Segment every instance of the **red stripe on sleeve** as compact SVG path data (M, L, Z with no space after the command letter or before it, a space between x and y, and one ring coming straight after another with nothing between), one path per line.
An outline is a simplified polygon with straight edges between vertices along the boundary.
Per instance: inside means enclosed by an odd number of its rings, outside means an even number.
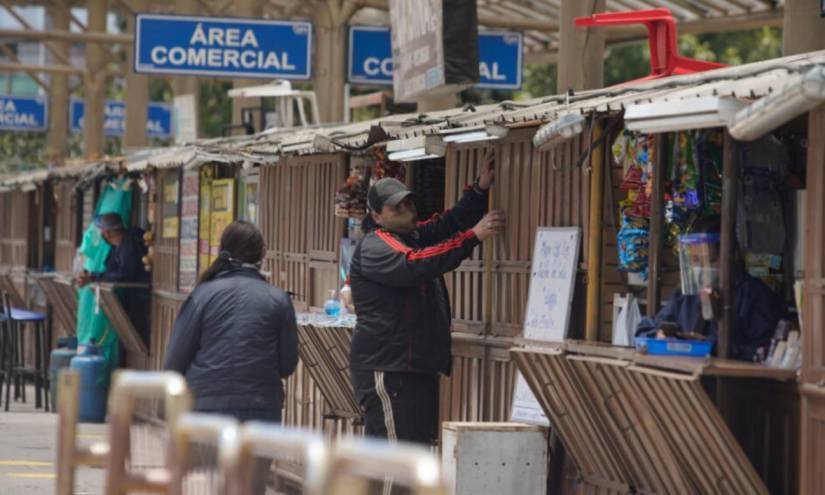
M404 255L408 254L413 251L411 248L405 245L399 241L391 234L385 231L379 230L375 231L377 236L381 239L387 244L394 250L406 254Z
M415 250L407 254L408 260L416 260L425 259L437 256L459 248L467 241L475 237L473 230L467 230L449 240L427 248L419 250Z
M475 237L474 232L470 229L448 240L433 246L422 249L414 250L399 241L391 234L385 231L377 230L376 235L386 243L389 247L398 252L405 254L408 260L412 261L430 258L446 253L452 250L460 248L466 241Z
M416 225L418 227L426 226L427 225L435 222L445 214L451 210L447 210L441 214L437 213L435 213L428 219L424 221L417 222Z

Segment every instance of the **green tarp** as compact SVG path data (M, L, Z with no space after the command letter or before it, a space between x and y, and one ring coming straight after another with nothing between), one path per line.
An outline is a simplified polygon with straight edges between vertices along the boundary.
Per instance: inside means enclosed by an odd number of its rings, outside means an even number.
M94 289L89 285L78 289L77 329L78 343L82 345L90 344L93 339L100 347L107 364L107 372L103 378L108 380L108 375L119 363L119 341L116 333L109 321L97 303ZM118 179L108 183L100 197L94 214L118 213L126 226L131 218L131 205L132 201L130 187L131 181L127 179ZM92 223L84 233L81 245L78 251L83 257L83 269L89 272L105 272L105 261L111 250L111 246L104 240L99 229Z

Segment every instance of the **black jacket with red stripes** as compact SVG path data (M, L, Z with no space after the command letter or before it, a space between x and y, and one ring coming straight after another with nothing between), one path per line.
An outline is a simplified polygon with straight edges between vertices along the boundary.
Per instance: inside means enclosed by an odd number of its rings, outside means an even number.
M454 208L426 222L420 222L414 234L401 236L380 228L369 232L356 247L351 264L350 281L357 317L351 350L351 369L357 371L386 371L449 374L451 366L451 314L447 291L442 275L457 268L464 259L470 256L479 241L471 229L485 214L487 206L487 193L470 187Z

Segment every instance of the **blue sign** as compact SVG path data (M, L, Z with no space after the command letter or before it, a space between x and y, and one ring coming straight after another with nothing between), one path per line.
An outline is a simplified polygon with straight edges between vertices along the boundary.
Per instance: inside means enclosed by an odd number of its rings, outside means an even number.
M160 103L149 103L147 109L146 136L152 138L170 138L172 134L172 106ZM124 101L106 101L104 109L104 132L106 136L115 137L121 137L125 134L126 122L126 106ZM72 99L70 106L70 128L72 132L79 133L83 131L83 121L85 113L85 105L83 100Z
M392 85L392 60L391 41L389 28L382 27L355 26L350 28L349 37L348 82L358 84ZM481 32L479 36L479 43L480 81L475 87L494 89L520 89L522 81L522 34L513 32Z
M522 37L521 33L505 32L497 33L480 33L478 42L480 82L476 86L481 88L498 89L520 89L522 82Z
M383 27L351 26L349 34L348 80L351 83L392 85L393 81L392 58L390 32L389 28Z
M44 98L24 97L0 96L0 130L17 131L44 131L48 128L47 111L47 106Z
M235 18L222 18L167 15L137 14L136 21L134 49L135 71L142 73L159 73L180 75L304 79L310 79L312 26L310 22L290 22Z

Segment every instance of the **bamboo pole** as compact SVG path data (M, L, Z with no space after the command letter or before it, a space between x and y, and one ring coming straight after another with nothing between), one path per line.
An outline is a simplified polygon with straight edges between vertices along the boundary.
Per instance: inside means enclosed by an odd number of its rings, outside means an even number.
M605 159L604 146L597 146L592 152L591 158L590 197L590 207L588 225L588 247L587 268L585 340L590 341L598 341L600 318L600 294L602 278L601 274L602 264L602 220L604 205L604 187ZM601 122L595 120L592 135L592 142L598 141L603 131Z
M722 313L718 329L718 358L729 358L731 337L735 330L735 290L734 277L735 247L735 222L737 195L736 184L738 168L737 151L737 143L726 130L723 154L723 171L720 251L720 278L722 305Z
M655 134L655 150L653 162L653 188L651 200L651 214L649 236L649 275L647 291L647 314L650 318L655 316L660 306L661 294L661 276L662 256L664 248L664 216L663 212L666 153L666 139L665 134Z

